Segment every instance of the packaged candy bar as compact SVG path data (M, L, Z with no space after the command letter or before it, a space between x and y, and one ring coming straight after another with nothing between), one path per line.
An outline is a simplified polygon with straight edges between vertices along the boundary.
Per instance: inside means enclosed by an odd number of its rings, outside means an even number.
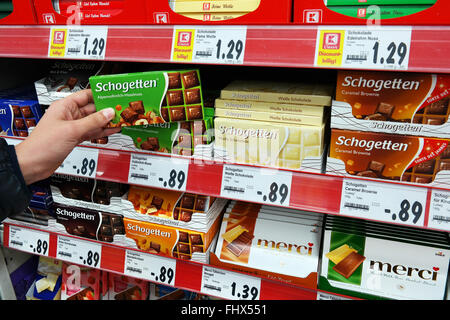
M144 187L130 186L130 190L123 200L123 209L122 213L127 217L139 220L184 228L185 229L207 232L216 219L224 211L227 200L213 197L182 192L160 189Z
M89 88L89 77L97 74L101 72L105 66L105 63L101 62L83 61L54 61L50 67L48 75L46 77L35 82L35 87L39 102L42 105L49 105L55 101L63 98L75 92Z
M204 119L205 112L204 108L199 70L182 70L180 71L159 71L123 74L108 75L91 77L90 81L97 110L108 108L115 108L116 115L109 126L117 127L153 124L159 124L167 122L179 122Z
M121 235L125 234L123 216L116 214L105 212L101 212L81 207L74 207L56 203L54 206L54 213L56 217L56 221L63 226L68 234L95 240L113 243L115 235Z
M53 174L50 179L50 186L54 203L57 203L75 207L83 207L88 209L120 214L122 210L121 201L121 197L128 191L128 185L124 184L87 178L82 177L78 177L60 174Z
M137 248L148 252L186 260L192 260L197 262L208 263L209 259L209 252L211 245L220 225L221 215L218 215L206 232L201 232L164 225L136 220L134 219L124 218L126 237L134 241Z
M108 290L106 298L109 300L147 300L149 292L149 282L139 279L117 274L112 273L108 273Z
M22 100L0 99L0 131L1 135L24 137L29 136L29 130L37 125L43 114L42 110L37 100Z
M293 220L277 219L273 217L269 219L260 213L239 213L229 212L224 215L215 251L211 255L210 264L225 267L244 272L272 278L289 283L295 284L314 289L317 288L317 284L320 244L322 225L316 226L305 225Z
M327 8L333 11L350 17L366 19L390 19L408 16L425 10L431 7L433 5L397 5L369 6L328 6Z
M449 183L446 173L450 168L450 140L423 137L367 132L332 129L329 158L327 162L327 172L334 174L358 176L360 177L409 182L418 184Z
M215 121L215 156L222 157L226 160L239 163L243 163L300 170L302 167L303 160L313 157L321 157L324 147L324 125L314 126L250 120L225 118L217 117Z
M339 71L336 93L336 101L333 101L331 121L331 128L348 129L350 125L356 130L378 132L424 136L442 138L450 138L450 133L448 121L450 111L450 76L442 74L428 74L384 72Z
M209 117L203 120L187 121L182 122L128 127L123 127L121 133L132 138L135 147L141 150L157 152L169 153L188 156L194 155L196 147L200 145L209 145L213 140L213 118Z
M102 270L92 268L69 263L64 262L62 268L62 283L61 300L101 300L101 289L102 285L108 285L101 283L102 277Z
M405 236L398 237L393 233L389 236L374 231L366 232L356 229L350 225L345 227L345 218L340 218L342 224L338 225L333 221L328 222L324 232L322 262L319 280L319 289L340 294L366 299L430 300L442 300L445 296L449 261L448 257L450 246L447 235L447 241L437 241L433 244L429 239L422 242L417 238ZM384 224L378 222L379 230L383 229Z
M229 12L244 12L248 13L257 9L260 3L260 0L216 0L207 2L199 1L192 0L192 1L169 0L169 5L172 10L177 13L208 13L212 12L216 13Z

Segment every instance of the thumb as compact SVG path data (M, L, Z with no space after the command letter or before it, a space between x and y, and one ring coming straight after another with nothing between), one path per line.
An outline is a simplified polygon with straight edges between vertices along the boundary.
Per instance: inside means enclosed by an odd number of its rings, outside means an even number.
M79 126L84 129L83 130L84 132L88 132L94 130L103 128L114 118L115 114L115 112L113 108L106 108L91 114L81 119L77 120L79 124Z

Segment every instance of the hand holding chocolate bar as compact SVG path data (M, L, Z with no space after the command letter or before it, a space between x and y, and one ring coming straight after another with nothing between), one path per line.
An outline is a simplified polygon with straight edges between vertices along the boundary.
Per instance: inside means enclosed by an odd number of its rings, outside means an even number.
M16 152L21 171L27 184L49 177L60 165L72 150L81 142L87 140L95 139L108 136L119 131L119 128L106 128L106 126L115 114L113 109L106 109L96 112L91 90L84 90L75 93L50 105L48 109L29 137L27 139L16 146ZM41 152L44 147L47 152Z

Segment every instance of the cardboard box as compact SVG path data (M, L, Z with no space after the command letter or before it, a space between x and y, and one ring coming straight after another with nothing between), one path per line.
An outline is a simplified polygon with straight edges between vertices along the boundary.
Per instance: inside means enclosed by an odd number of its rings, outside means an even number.
M210 264L277 280L313 289L317 289L317 282L319 262L319 255L322 227L304 225L282 217L269 219L258 214L236 214L231 212L224 215L219 233L219 237L216 247L210 258Z
M307 1L301 0L294 0L294 8L293 19L294 23L301 24L330 25L364 25L368 24L395 25L449 25L450 21L445 13L450 9L450 3L445 0L436 0L435 3L425 3L428 7L424 7L424 10L415 13L393 18L382 19L383 5L381 1L377 1L378 8L366 8L360 7L356 14L356 17L339 13L329 8L323 0L311 0ZM345 4L349 3L352 0L345 0ZM368 0L375 4L375 1ZM416 0L414 3L418 3Z
M289 0L279 0L275 2L269 0L251 1L259 4L255 9L254 5L248 8L254 10L246 14L235 16L236 12L228 12L226 16L222 16L218 17L218 13L211 11L216 1L206 1L198 2L202 4L202 8L204 12L198 13L194 13L190 12L186 13L177 13L173 11L168 0L153 0L151 4L148 8L148 23L153 24L195 25L216 24L223 24L226 20L226 24L239 25L250 25L287 24L291 23L292 9L292 2ZM235 1L226 1L231 3Z
M423 243L419 240L406 237L402 238L398 237L393 233L390 237L381 235L374 232L370 233L353 228L337 227L333 222L327 223L324 233L321 270L319 280L319 289L331 292L367 299L430 300L441 300L445 298L448 272L450 248L449 242ZM345 224L345 219L341 218L343 223ZM384 224L379 223L380 227Z
M336 98L332 105L331 128L346 129L350 126L361 131L379 132L443 138L450 138L450 125L448 121L450 110L450 76L443 74L424 74L414 73L380 72L338 71Z
M121 74L94 76L89 78L97 110L114 107L117 115L111 122L111 127L124 126L129 126L200 120L204 119L205 115L199 70L181 70L177 71L157 71Z
M56 0L55 7L52 0L34 0L34 4L38 24L75 25L132 25L147 24L147 13L149 2L144 0L129 0L107 1L100 1L108 4L100 7L84 6L88 1L82 1L81 6L77 6L80 1L72 1L76 4L65 4L66 0ZM122 3L122 6L116 6L118 2Z
M223 212L228 201L225 199L212 197L177 191L134 186L131 186L129 192L122 199L122 204L123 208L121 213L126 217L132 219L195 231L207 233L217 219Z
M13 0L9 1L3 1L6 3L2 3L2 12L0 20L0 25L34 25L37 23L35 13L33 2L32 0Z

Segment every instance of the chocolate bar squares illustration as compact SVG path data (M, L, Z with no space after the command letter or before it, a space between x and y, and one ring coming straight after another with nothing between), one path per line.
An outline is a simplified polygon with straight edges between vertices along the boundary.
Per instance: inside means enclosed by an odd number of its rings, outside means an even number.
M332 269L348 279L364 261L366 258L358 253L358 251L345 244L337 248L326 254L326 257L336 265Z
M196 233L189 233L185 231L179 231L179 239L172 252L172 255L177 258L185 260L190 260L193 253L197 252L201 253L205 252L204 243L201 235Z
M420 163L413 167L407 170L402 176L400 181L405 181L419 183L427 184L432 182L438 172L446 170L450 170L450 144L443 152L436 157L430 160Z
M169 84L168 85L168 90L161 106L161 115L165 122L173 122L202 119L203 118L202 97L200 86L200 82L197 70L191 70L193 71L181 72L176 72L168 73Z
M384 121L401 122L405 122L418 124L435 125L441 125L447 122L449 117L450 110L449 106L450 102L450 98L446 98L435 102L419 110L415 114L412 119L393 119L392 115L394 112L396 107L393 105L388 103L382 102L379 103L376 110L374 114L367 115L362 119L367 120Z

